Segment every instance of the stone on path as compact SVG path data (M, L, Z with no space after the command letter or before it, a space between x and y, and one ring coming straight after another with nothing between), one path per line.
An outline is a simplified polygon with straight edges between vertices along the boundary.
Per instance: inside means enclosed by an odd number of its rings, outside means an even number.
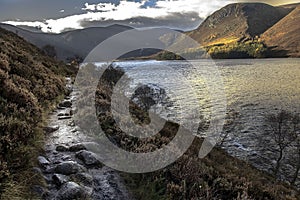
M77 173L81 171L84 171L84 167L73 161L65 161L67 162L63 162L57 165L54 170L56 174L57 173L65 175L69 175Z
M49 134L54 132L58 130L59 130L60 127L58 126L47 126L49 127L44 127L43 130L45 134Z
M57 200L67 200L80 199L84 197L84 190L76 183L72 182L68 182L64 184L58 192L57 196L56 197Z
M98 160L97 156L98 158L97 154L84 150L81 151L77 153L76 152L76 157L83 161L85 165L92 166L96 166L101 164L102 163Z
M50 163L45 157L41 156L39 156L38 159L39 165L44 168L46 168Z

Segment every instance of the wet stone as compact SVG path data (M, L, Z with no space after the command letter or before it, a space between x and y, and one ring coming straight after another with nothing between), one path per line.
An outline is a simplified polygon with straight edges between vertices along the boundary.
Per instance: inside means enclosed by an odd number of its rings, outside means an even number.
M66 113L59 113L57 116L59 117L66 116Z
M69 116L61 116L63 117L59 117L58 120L62 120L71 119L73 117Z
M75 162L71 161L67 161L62 163L61 163L56 166L54 171L57 173L65 175L69 175L77 173L80 171L84 171L84 170L83 166L82 166Z
M70 180L69 179L67 176L60 174L54 174L52 177L54 184L58 186L59 187Z
M70 108L72 106L72 102L68 100L66 100L62 102L58 105L61 107Z
M72 180L80 184L87 186L91 186L93 183L93 177L90 175L86 173L77 173L79 174L75 174L71 175Z
M56 151L61 152L65 152L69 150L68 147L62 145L58 145L56 148Z
M86 150L86 147L82 144L74 144L76 145L72 145L69 149L69 151L73 152L77 152L82 150Z
M71 161L72 159L73 158L69 155L65 155L67 156L63 156L62 159L64 161Z
M84 198L84 190L76 183L72 182L68 182L64 184L58 192L57 196L56 197L57 200L68 200Z
M85 165L92 166L96 166L101 164L101 162L97 159L97 155L94 153L84 150L81 151L77 153L76 152L76 157L84 162Z
M57 109L60 110L65 110L66 108L65 107L57 106Z
M39 156L38 159L39 165L44 168L46 168L50 163L45 157L41 156Z

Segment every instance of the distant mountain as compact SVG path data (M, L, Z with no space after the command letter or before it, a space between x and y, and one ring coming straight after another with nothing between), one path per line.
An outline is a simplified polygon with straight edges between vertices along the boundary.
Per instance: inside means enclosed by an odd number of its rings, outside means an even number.
M234 3L226 6L215 12L211 15L196 29L185 33L200 43L201 48L192 48L186 47L179 34L168 34L158 39L167 46L170 45L183 48L185 53L200 58L203 56L203 48L209 53L212 58L250 58L273 57L300 57L299 48L300 37L298 33L300 28L299 17L299 10L300 4L292 4L275 7L264 3ZM66 32L59 34L50 34L33 32L4 24L0 24L0 26L17 34L33 44L46 51L50 55L55 56L59 59L67 61L77 58L85 58L90 51L100 43L106 39L116 34L132 29L131 27L116 25L100 28L90 28ZM171 56L168 52L160 54L158 50L150 49L142 49L127 54L121 58L134 58L138 57L153 58L158 54L160 59L170 59L179 57Z
M276 52L277 52L277 57L285 56L300 57L300 5L299 5L294 8L294 10L281 20L269 29L264 33L263 33L261 37L267 46Z
M272 57L300 57L299 49L300 51L300 25L299 21L300 13L300 4L293 4L280 6L276 7L262 3L237 3L233 4L229 4L209 16L196 30L186 33L201 44L213 58L249 58Z
M214 13L210 16L195 30L187 34L193 38L198 41L201 45L206 46L215 44L228 43L236 41L241 41L248 38L252 38L261 34L271 27L290 12L290 8L276 7L261 3L237 3L233 4L230 4L222 8Z
M10 31L24 38L24 39L42 49L48 46L54 47L55 53L57 58L66 61L78 57L84 59L90 51L100 43L106 39L114 35L124 31L132 29L133 28L121 25L113 25L106 27L102 27L88 28L79 30L75 30L62 33L58 34L53 34L33 32L26 30L13 26L5 24L0 24L0 27Z

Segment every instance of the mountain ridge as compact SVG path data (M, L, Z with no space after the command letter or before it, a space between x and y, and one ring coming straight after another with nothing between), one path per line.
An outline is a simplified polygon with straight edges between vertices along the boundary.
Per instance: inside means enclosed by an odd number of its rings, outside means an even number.
M198 42L204 47L213 58L252 58L275 57L300 57L300 38L298 35L300 26L297 20L300 16L299 7L300 4L295 4L283 5L275 7L264 3L233 3L235 4L230 4L211 14L196 30L186 33Z
M278 52L282 52L277 55L279 57L283 56L294 57L300 57L300 34L299 36L300 30L299 22L300 14L300 5L298 5L297 7L284 18L277 23L269 29L264 33L263 33L261 37L265 44L274 50Z
M300 3L276 6L272 6L264 3L232 3L216 11L205 19L197 29L185 33L199 43L210 54L212 58L252 58L275 57L300 57L299 43L300 39L297 34L299 26L296 19L300 17L300 13L295 11L300 5ZM106 39L114 35L134 28L122 25L113 25L106 27L94 27L83 29L69 31L58 34L35 33L9 25L0 24L0 27L2 27L16 33L31 43L42 49L50 46L58 59L69 62L75 59L83 60L93 48ZM158 52L153 50L148 51L138 51L131 53L129 57L137 58L142 56L146 58L153 58L152 54ZM166 37L168 42L178 40L177 36ZM197 49L193 50L189 49L193 54L197 53ZM283 35L281 30L286 31Z
M207 46L218 43L225 43L229 41L238 41L242 40L246 38L252 38L261 34L276 23L290 12L290 9L284 8L279 8L271 6L267 4L261 3L233 3L235 4L230 4L218 10L208 17L206 19L197 29L188 33L189 37L190 36L204 46ZM264 18L264 20L260 19Z
M84 59L90 51L100 43L106 39L111 36L127 30L131 30L133 28L131 27L117 24L105 27L92 27L88 28L69 31L57 34L52 34L36 32L33 32L19 28L18 27L6 24L0 24L0 28L1 27L14 33L22 37L27 41L42 49L47 46L51 46L55 50L56 58L67 62L77 57Z

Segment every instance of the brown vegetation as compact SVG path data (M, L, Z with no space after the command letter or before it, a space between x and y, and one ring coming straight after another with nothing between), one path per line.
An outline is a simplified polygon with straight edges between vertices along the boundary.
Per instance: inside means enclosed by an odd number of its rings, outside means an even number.
M282 56L287 55L285 56L299 57L300 55L300 34L299 36L300 28L299 24L300 10L300 6L298 5L294 10L268 30L261 36L263 41L271 48L276 52L276 56Z
M7 190L7 186L11 185L16 182L20 182L21 178L20 176L24 175L23 171L28 169L29 165L36 159L36 153L41 149L37 149L41 143L42 136L41 125L45 111L50 109L50 107L57 98L65 93L64 75L72 75L75 71L70 67L66 67L63 63L59 63L45 55L42 51L10 32L0 29L0 117L0 193Z

